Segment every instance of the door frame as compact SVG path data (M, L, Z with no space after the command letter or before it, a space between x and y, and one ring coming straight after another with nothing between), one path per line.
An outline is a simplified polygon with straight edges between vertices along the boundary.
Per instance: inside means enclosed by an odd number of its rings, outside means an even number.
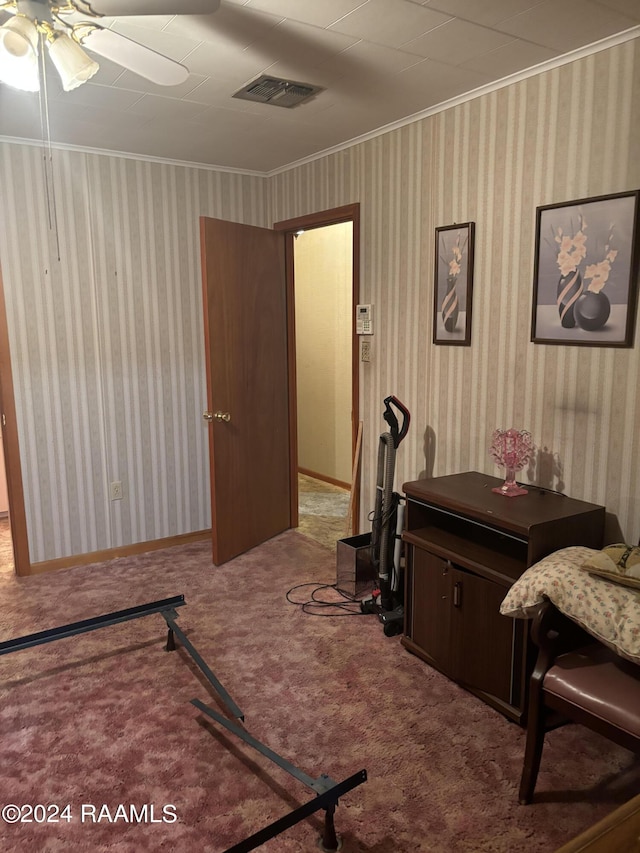
M2 271L0 266L0 416L2 420L3 444L9 508L9 519L14 557L14 570L16 575L23 576L30 574L31 564L30 560L22 474L20 462L20 455L13 379L11 365L8 328Z
M356 448L359 418L359 356L358 337L356 333L356 306L359 300L360 264L360 203L355 203L274 223L273 228L284 233L285 245L287 324L287 336L289 399L290 465L291 527L298 527L298 474L297 404L295 314L294 239L296 232L347 222L352 222L352 359L351 370L352 404L352 459ZM354 533L358 533L359 503L359 482L352 485L352 499L354 526Z

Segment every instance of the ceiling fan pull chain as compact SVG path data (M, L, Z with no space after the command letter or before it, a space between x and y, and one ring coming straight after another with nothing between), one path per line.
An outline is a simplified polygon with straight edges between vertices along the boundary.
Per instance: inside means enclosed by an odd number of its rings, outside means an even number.
M55 230L57 258L60 262L60 246L55 193L55 185L53 171L53 162L48 103L47 77L44 50L44 44L45 36L41 30L39 34L40 46L38 59L42 84L39 91L41 132L44 151L43 161L44 165L44 174L49 230Z

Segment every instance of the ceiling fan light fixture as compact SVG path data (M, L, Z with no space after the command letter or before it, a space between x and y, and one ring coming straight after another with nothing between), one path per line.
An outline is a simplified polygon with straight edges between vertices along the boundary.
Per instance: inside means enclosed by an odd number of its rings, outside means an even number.
M38 33L35 23L25 16L18 14L0 27L0 81L20 90L34 92L39 90L38 59Z
M99 69L98 63L89 57L80 45L65 33L55 31L48 37L47 45L51 59L61 79L64 91L71 91L90 79Z

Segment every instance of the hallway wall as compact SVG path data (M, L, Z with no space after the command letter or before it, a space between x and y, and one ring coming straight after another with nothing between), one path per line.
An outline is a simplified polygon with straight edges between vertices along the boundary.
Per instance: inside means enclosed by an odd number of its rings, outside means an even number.
M352 473L351 385L352 311L352 251L353 227L351 221L306 231L297 237L294 244L298 421L298 466L330 479L350 484Z

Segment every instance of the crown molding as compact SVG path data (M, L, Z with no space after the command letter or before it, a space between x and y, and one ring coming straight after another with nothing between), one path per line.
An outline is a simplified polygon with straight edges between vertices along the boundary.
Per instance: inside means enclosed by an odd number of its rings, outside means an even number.
M240 175L245 175L266 178L267 172L200 163L189 161L184 161L119 151L79 146L65 143L47 142L27 138L11 137L0 135L0 141L9 144L17 144L43 148L44 147L60 150L66 150L84 154L115 157L146 162L218 172Z
M345 150L447 110L462 104L519 82L619 45L640 37L640 25L617 34L508 76L416 113L339 144L266 173L268 177L272 177Z

